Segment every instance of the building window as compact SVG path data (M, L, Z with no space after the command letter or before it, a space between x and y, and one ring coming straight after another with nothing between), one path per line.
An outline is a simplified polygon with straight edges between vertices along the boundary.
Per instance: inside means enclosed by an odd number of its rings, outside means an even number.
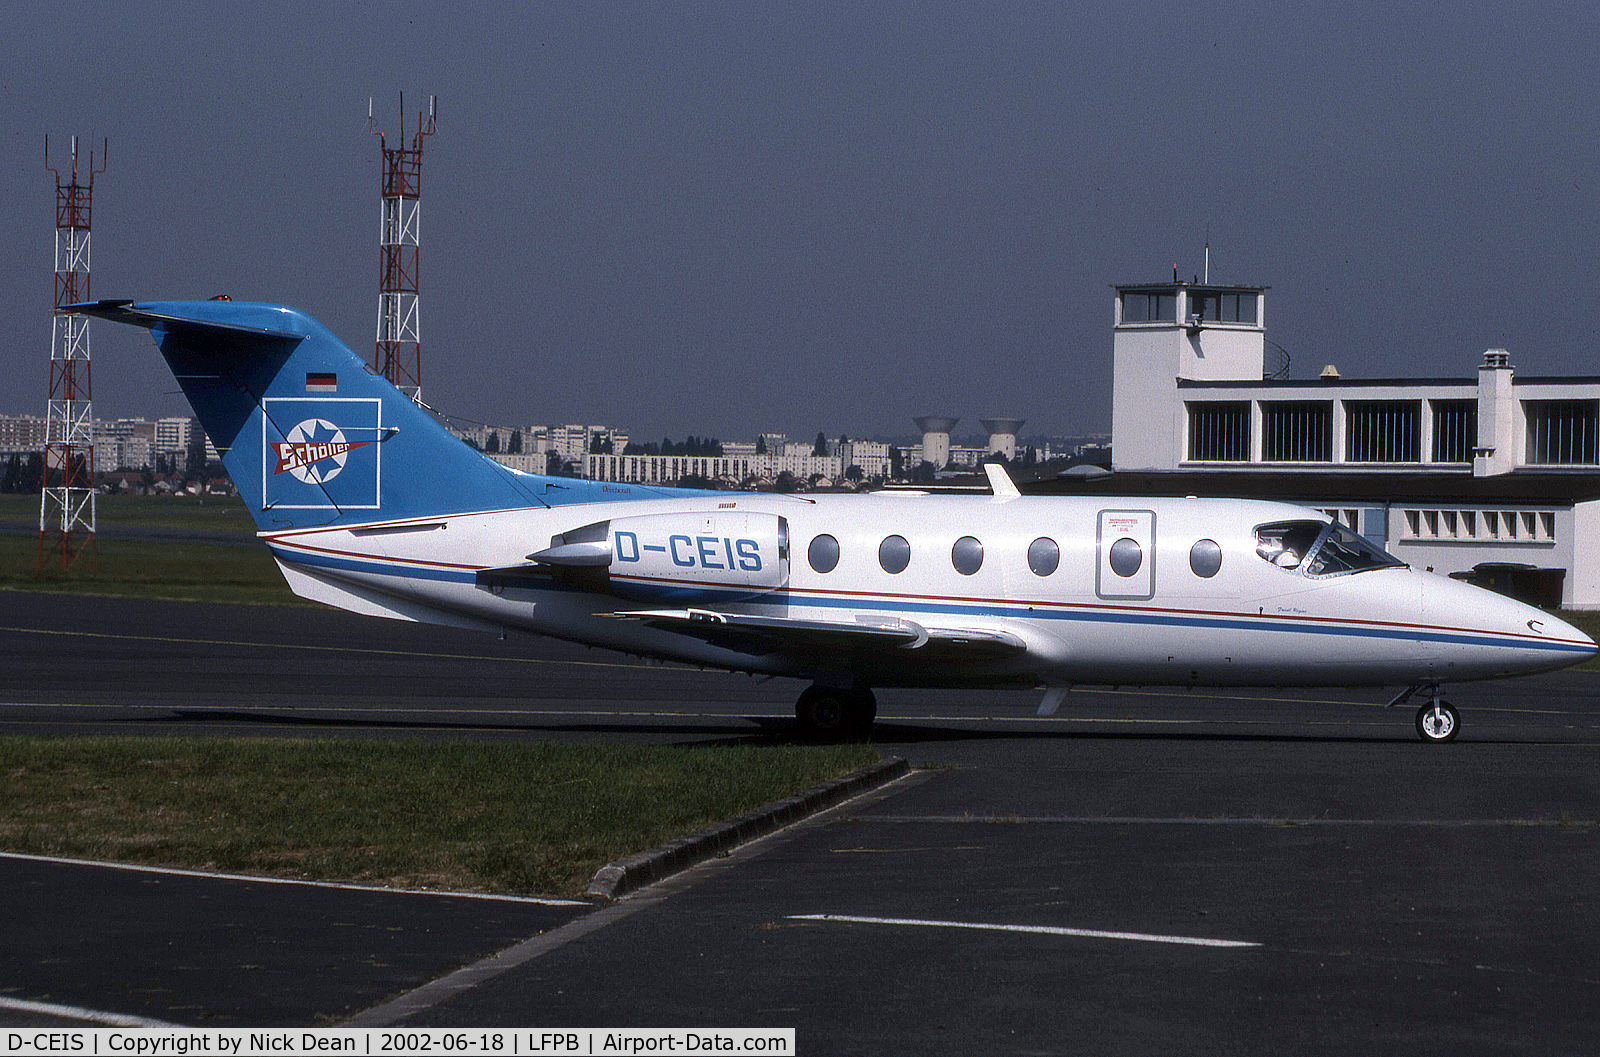
M1476 400L1441 400L1433 402L1432 458L1435 463L1466 463L1471 461L1473 449L1477 446L1477 421L1478 409Z
M1527 462L1538 465L1594 465L1600 461L1600 448L1596 445L1600 434L1600 404L1592 400L1566 400L1562 401L1526 401L1524 407L1527 429Z
M1352 462L1405 463L1419 462L1420 406L1417 401L1353 401L1345 404L1346 416L1346 458Z
M1551 543L1556 541L1556 515L1554 511L1507 511L1501 510L1407 509L1403 511L1404 538L1419 540L1466 540L1482 542Z
M1300 401L1295 402L1263 402L1262 407L1262 459L1268 462L1331 462L1331 402Z
M1160 322L1176 322L1176 292L1126 292L1121 295L1122 307L1122 322L1127 323Z
M1252 292L1225 292L1194 290L1189 293L1189 312L1192 317L1197 317L1203 321L1254 324L1257 320L1257 295Z
M1187 405L1189 414L1188 457L1190 461L1240 462L1248 461L1250 452L1250 405L1248 401L1231 402L1195 402Z

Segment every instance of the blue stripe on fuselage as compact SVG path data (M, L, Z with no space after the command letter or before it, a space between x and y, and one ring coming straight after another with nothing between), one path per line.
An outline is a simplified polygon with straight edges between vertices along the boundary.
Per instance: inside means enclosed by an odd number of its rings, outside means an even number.
M1492 633L1393 628L1368 625L1262 619L1218 614L1205 616L1123 610L1105 611L1074 609L1032 608L1021 602L1009 605L938 602L899 598L890 601L840 594L798 597L785 595L785 606L852 609L880 609L1012 619L1016 618L1273 632L1287 632L1361 638L1406 639L1445 644L1479 645L1580 654L1590 653L1592 648L1578 644L1520 639ZM359 559L273 547L274 556L294 564L380 575L469 584L476 583L476 571L428 568L378 559ZM762 599L751 599L747 593L705 591L697 599L707 604L737 601L764 606ZM553 582L546 590L565 590L564 586Z

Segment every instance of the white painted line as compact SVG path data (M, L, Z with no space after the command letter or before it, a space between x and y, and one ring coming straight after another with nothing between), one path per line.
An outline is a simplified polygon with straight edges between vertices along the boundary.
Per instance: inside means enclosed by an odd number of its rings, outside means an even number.
M113 870L197 878L299 886L398 895L416 895L557 906L591 906L587 901L441 890L408 889L350 883L330 882L171 868L112 862L0 852L0 860L6 859L64 865L87 866Z
M1241 948L1260 947L1261 943L1218 939L1057 927L872 917L829 914L790 915L789 920L802 920L945 928L1082 937L1222 948Z
M1272 828L1329 827L1352 826L1454 828L1483 827L1591 827L1600 824L1597 819L1540 819L1528 818L1444 820L1410 819L1252 818L1220 817L1171 817L966 815L944 816L872 815L858 814L851 819L853 823L926 824L1045 824L1135 826L1250 826Z
M66 1019L79 1020L116 1027L141 1028L181 1028L181 1025L153 1019L94 1010L73 1006L0 997L0 1009L18 1012L39 1014Z

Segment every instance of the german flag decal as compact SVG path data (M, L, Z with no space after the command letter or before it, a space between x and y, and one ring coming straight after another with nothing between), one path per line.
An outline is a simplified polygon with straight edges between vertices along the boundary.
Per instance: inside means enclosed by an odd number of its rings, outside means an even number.
M328 393L337 391L337 376L333 373L306 373L306 391Z

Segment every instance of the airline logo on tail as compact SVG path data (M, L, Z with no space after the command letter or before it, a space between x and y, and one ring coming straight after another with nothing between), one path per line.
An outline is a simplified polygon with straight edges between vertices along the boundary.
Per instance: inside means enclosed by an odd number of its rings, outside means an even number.
M290 473L299 481L312 484L326 483L339 475L345 467L349 452L366 446L376 441L350 442L337 426L323 419L308 419L295 426L288 434L286 441L272 444L278 458L275 474Z
M377 399L326 397L267 398L263 402L261 460L264 505L286 509L374 509L380 506L381 401Z

